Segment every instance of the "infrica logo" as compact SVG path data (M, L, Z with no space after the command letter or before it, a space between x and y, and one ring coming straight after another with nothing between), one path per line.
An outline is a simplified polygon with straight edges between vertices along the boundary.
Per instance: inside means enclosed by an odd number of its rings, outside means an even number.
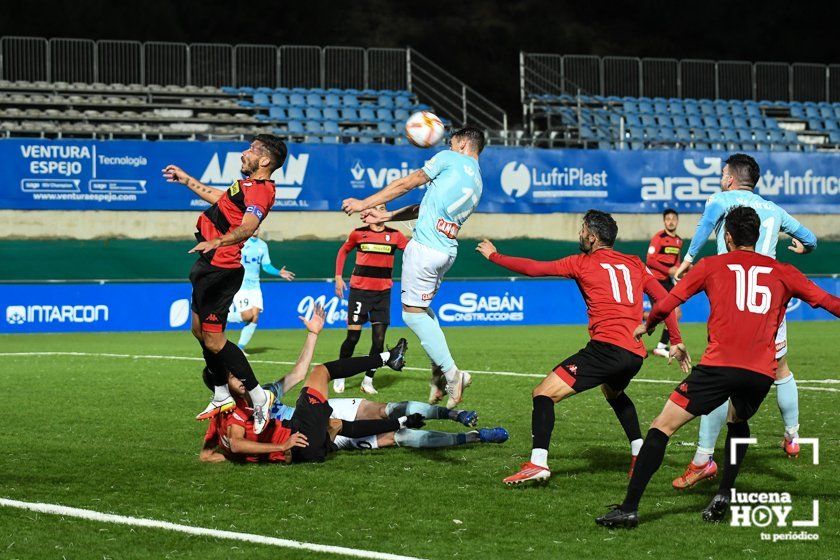
M301 186L304 181L310 154L304 153L296 156L289 154L283 166L272 174L271 178L277 186L276 199L296 199L302 190ZM206 184L226 189L233 182L242 178L241 171L241 152L226 152L224 156L224 163L220 164L220 154L214 153L208 165L201 176L200 181Z
M109 320L109 309L107 305L97 305L14 305L6 307L6 319L8 324L21 325L25 323L51 323L55 322L64 323L90 323Z

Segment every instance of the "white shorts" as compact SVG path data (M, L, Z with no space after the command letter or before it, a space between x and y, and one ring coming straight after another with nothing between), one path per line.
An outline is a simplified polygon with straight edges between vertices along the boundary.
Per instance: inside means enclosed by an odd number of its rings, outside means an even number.
M333 410L331 418L347 421L354 421L361 403L363 399L359 398L332 398L327 401Z
M256 289L252 289L240 290L235 294L233 302L232 311L240 313L252 307L257 307L260 311L264 311L262 291L258 288Z
M777 360L781 358L786 355L788 350L787 345L787 335L786 316L782 321L778 329L775 341L776 345L776 356L775 356Z
M428 307L438 290L445 274L451 267L456 257L435 249L430 248L411 239L404 250L401 283L401 302L406 305L417 307Z
M339 398L337 399L329 399L329 404L333 410L331 417L337 419L345 421L354 421L361 403L363 399L357 398ZM376 435L352 439L339 435L335 438L334 442L339 450L351 450L378 449L378 444Z

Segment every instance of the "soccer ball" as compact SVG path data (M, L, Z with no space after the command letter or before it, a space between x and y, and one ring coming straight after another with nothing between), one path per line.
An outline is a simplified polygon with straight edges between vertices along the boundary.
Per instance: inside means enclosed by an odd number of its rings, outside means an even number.
M444 126L439 117L432 113L427 111L422 111L412 114L406 122L405 128L407 139L414 145L421 148L427 148L433 146L439 142L444 134Z

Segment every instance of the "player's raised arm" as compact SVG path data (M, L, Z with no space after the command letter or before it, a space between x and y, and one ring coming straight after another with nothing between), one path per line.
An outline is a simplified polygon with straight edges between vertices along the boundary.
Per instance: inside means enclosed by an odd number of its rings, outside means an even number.
M567 257L553 261L540 261L526 258L503 255L497 251L491 240L484 239L475 250L491 262L509 270L532 277L547 276L575 277L574 264L576 256Z
M378 192L362 200L351 198L345 199L342 204L342 210L349 215L384 204L393 200L428 182L430 178L423 169L419 169L404 177L401 177L390 183Z
M785 282L788 286L793 296L798 298L812 306L822 308L840 318L840 298L824 290L811 281L800 271L790 264L781 265L785 275Z
M792 237L792 243L787 249L798 254L806 254L817 248L817 239L816 235L785 211L782 209L782 220L780 229Z
M211 204L215 204L223 195L224 191L207 186L188 174L179 167L170 164L162 170L164 178L169 182L176 182L185 185L202 199Z
M420 205L415 204L392 211L382 210L375 208L366 209L361 212L360 217L365 223L372 224L383 224L392 221L404 221L415 220L419 217Z
M678 280L682 278L685 273L691 266L695 258L698 254L716 226L723 218L725 214L725 208L718 201L714 195L707 200L704 211L699 221L687 252L682 262L675 273L674 278Z

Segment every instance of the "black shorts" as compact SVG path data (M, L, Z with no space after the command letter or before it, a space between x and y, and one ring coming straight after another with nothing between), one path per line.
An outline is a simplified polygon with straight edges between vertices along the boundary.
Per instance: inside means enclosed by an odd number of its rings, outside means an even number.
M299 432L306 436L308 443L307 447L298 447L292 448L292 462L323 462L328 454L334 447L328 433L329 421L333 410L324 395L308 387L304 387L301 391L296 403L295 411L290 419L284 422L284 426L291 429L292 433Z
M698 365L693 367L691 372L670 396L670 400L694 416L708 414L730 399L733 404L737 417L742 420L748 420L756 413L773 383L773 378L753 371L738 368Z
M666 291L670 292L675 286L673 279L669 276L667 279L663 280L657 280L660 284Z
M244 275L244 271L242 267L231 269L217 267L211 264L205 259L199 258L193 266L189 276L192 287L192 300L191 309L199 316L202 330L210 332L223 332L226 325L228 313L234 297L241 285Z
M644 360L641 356L613 344L598 341L590 340L585 347L575 354L566 359L554 368L554 373L558 376L578 393L605 384L615 391L624 390L641 368Z
M351 288L349 292L348 303L348 325L362 325L368 322L388 325L390 322L390 313L391 289L378 291L364 290Z

